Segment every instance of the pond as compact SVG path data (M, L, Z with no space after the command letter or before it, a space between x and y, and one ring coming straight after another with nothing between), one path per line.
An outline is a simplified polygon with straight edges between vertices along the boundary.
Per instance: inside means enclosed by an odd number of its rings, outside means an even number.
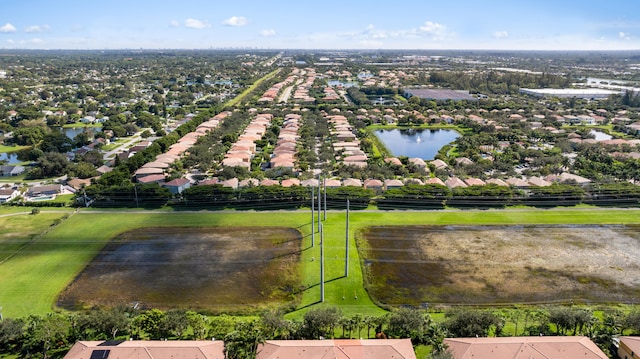
M454 130L438 129L434 130L428 129L393 129L391 130L376 130L375 134L391 152L395 156L405 156L411 158L415 157L427 160L432 160L440 149L444 146L451 143L461 135Z
M22 161L18 159L18 156L16 152L11 152L13 153L0 153L0 163L5 163L9 165L17 164L21 162L23 162Z
M604 141L611 140L613 137L610 135L600 131L592 130L589 132L594 135L596 141Z
M86 132L94 134L97 132L101 131L102 127L93 127L87 126L85 127L78 127L64 128L62 129L65 134L69 139L73 140L77 135L81 133Z
M355 86L358 84L354 82L345 82L338 80L329 80L328 83L328 85L334 87L338 86L342 87L346 87L346 88Z

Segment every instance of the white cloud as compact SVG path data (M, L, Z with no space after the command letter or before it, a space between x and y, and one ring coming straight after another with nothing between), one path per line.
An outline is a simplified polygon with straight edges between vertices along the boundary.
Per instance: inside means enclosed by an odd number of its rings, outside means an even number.
M619 32L618 37L621 39L626 40L630 40L631 38L631 34L623 32Z
M423 25L418 28L420 33L421 33L433 36L435 38L439 38L443 36L446 32L447 29L444 25L437 23L429 21L426 21Z
M248 19L244 17L240 16L241 17L233 16L223 21L222 24L228 26L233 26L237 27L244 26L248 24Z
M373 24L369 24L366 28L364 32L364 35L368 36L374 39L383 39L388 37L387 33L385 31L381 30L377 30Z
M180 25L180 23L176 20L171 20L169 26L172 27L179 27Z
M201 29L206 28L211 26L207 21L203 21L191 18L185 20L185 27L196 29Z
M507 31L497 31L493 33L493 37L497 39L507 38L509 36Z
M273 29L265 29L260 32L261 35L265 37L271 37L276 35L276 31Z
M12 39L8 39L7 41L9 44L13 44L16 42Z
M41 32L49 30L50 27L47 25L41 25L43 26L38 25L35 25L25 28L25 32L30 33L34 33Z
M1 27L0 28L0 33L13 33L17 31L17 30L12 24L8 23Z
M44 43L44 42L42 39L38 38L32 38L34 39L24 40L22 40L21 39L20 44L24 45L27 44L34 44L36 45Z

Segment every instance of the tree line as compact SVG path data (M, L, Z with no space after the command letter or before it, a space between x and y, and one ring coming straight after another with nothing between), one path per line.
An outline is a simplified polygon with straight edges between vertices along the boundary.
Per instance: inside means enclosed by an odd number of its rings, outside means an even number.
M435 184L419 185L412 184L379 192L361 187L349 186L326 189L326 206L330 209L344 209L348 199L352 209L364 209L372 203L384 210L401 209L440 209L446 206L462 208L475 207L479 208L521 205L547 207L574 205L582 203L603 206L637 206L640 201L640 188L630 183L595 184L585 187L574 184L562 184L556 183L546 187L533 186L526 189L495 185L460 187L451 189L445 186ZM176 197L167 189L157 184L136 184L127 181L106 186L91 186L77 193L77 200L82 203L87 196L92 200L92 207L156 207L165 206L217 209L253 209L260 210L297 209L311 206L312 188L299 186L285 187L280 185L266 186L253 186L236 189L219 185L201 185L190 187Z
M445 310L444 319L436 321L432 317L433 311L413 308L400 308L382 315L345 314L337 307L320 307L309 310L299 319L287 319L281 310L266 310L257 316L243 317L225 315L211 316L189 310L173 309L169 310L151 309L141 310L137 307L126 306L103 309L96 308L82 312L65 312L34 315L24 318L5 318L0 321L0 354L23 358L62 358L75 342L85 340L196 340L215 339L224 340L227 359L255 358L256 346L266 340L287 340L337 338L410 338L414 346L422 345L431 346L432 355L447 351L442 340L447 337L462 337L564 335L584 335L589 337L607 354L614 336L640 333L640 311L636 309L626 313L617 309L605 310L597 315L591 309L572 306L557 306L539 309L524 307L508 309L480 309L460 308Z

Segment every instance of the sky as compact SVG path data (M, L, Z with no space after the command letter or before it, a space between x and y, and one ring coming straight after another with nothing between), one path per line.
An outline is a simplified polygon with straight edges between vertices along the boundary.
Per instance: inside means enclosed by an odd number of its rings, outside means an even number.
M283 0L0 0L0 49L192 49L245 48L269 49L455 49L518 50L640 50L640 1L634 0L437 0L365 0L325 0L317 1Z

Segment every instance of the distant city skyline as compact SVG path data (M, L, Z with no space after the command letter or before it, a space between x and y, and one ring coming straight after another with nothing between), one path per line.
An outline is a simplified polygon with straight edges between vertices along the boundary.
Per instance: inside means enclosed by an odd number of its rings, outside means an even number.
M481 1L459 0L451 2L419 0L392 1L344 1L328 0L313 2L282 0L265 1L165 0L96 1L60 0L0 0L0 49L176 49L243 48L276 49L463 49L510 50L640 50L640 2L627 0L596 1L592 0L491 0Z

